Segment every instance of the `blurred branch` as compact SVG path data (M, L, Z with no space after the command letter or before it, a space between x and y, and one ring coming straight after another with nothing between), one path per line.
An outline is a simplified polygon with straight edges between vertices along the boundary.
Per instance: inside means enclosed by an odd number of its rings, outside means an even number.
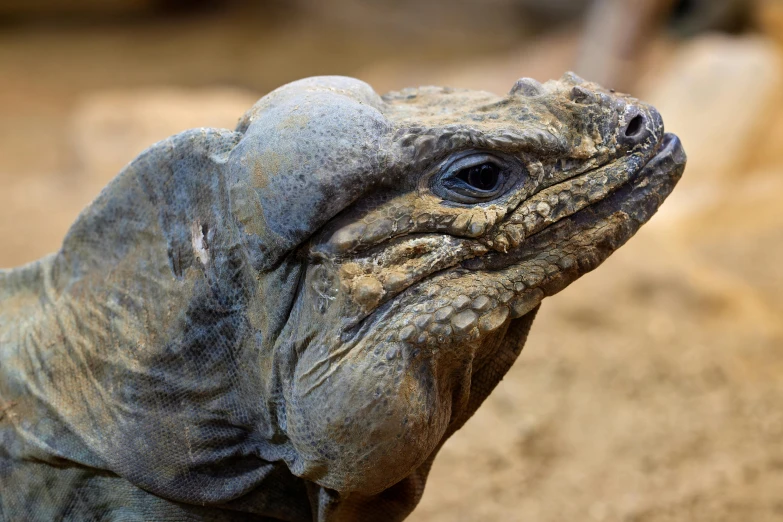
M674 0L595 0L587 15L579 57L576 66L576 72L592 81L620 90L627 91L632 87L636 62L645 47L654 37L674 4Z

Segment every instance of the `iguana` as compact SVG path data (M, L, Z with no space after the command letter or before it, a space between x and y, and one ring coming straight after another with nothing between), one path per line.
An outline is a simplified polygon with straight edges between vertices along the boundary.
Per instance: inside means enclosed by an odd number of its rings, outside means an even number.
M155 144L130 163L77 218L57 253L17 269L0 271L0 520L179 520L392 521L404 519L417 504L438 447L473 414L514 362L524 343L540 302L598 265L652 216L682 174L686 160L680 140L665 131L655 108L568 74L558 81L518 80L508 95L426 86L378 96L366 83L346 77L316 77L290 83L266 95L241 118L235 131L205 128L186 131Z

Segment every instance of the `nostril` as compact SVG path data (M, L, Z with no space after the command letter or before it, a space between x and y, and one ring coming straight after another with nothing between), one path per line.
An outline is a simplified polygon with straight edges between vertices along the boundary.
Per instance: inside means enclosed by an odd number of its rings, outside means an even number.
M625 136L629 138L634 138L638 136L643 130L644 124L644 120L643 115L639 114L633 117L626 127L625 132Z

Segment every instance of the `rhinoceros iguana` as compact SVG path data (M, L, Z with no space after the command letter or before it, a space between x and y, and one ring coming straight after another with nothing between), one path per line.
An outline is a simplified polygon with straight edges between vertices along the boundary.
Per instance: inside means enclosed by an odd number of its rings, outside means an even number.
M661 118L653 107L567 74L559 81L518 80L508 95L427 86L378 96L365 82L343 77L316 77L287 84L264 97L241 118L235 130L195 128L155 144L128 165L78 217L57 253L17 269L0 271L0 520L247 520L324 521L402 520L416 507L437 450L478 408L519 355L540 302L598 265L651 217L682 175L686 159L678 138L664 132Z

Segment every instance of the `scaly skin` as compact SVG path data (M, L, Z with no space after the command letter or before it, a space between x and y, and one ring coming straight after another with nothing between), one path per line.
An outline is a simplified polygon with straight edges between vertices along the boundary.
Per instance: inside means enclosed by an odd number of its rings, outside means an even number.
M677 138L666 134L654 108L567 74L559 81L519 80L508 95L428 87L377 96L367 84L343 77L312 78L286 85L263 98L241 119L236 131L195 128L156 144L133 161L77 219L58 253L0 276L0 518L10 520L84 519L93 516L125 520L401 520L416 506L436 451L475 411L516 359L541 301L602 262L652 216L682 174L686 159Z

